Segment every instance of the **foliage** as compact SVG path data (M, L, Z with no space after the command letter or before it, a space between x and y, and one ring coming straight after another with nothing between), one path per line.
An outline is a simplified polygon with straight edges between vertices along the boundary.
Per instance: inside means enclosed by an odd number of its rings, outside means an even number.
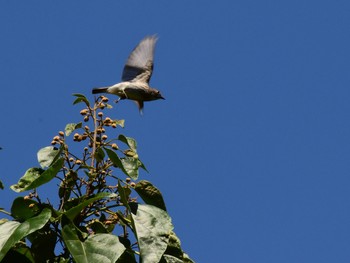
M26 196L17 198L12 202L11 212L0 209L4 213L11 216L13 220L5 219L0 220L0 262L118 262L193 262L181 249L180 242L173 231L173 226L160 191L151 183L144 180L138 181L140 168L147 171L137 152L137 142L133 139L121 134L114 138L109 139L107 132L124 126L124 121L104 117L104 112L111 107L108 103L108 98L103 96L96 98L92 105L84 95L76 94L74 104L83 104L85 108L79 112L84 120L79 123L70 123L52 139L51 146L43 147L37 154L40 167L29 168L16 184L11 186L12 190L19 193L30 191ZM39 193L39 188L56 180L58 198L56 207ZM80 155L73 153L72 148L82 150Z

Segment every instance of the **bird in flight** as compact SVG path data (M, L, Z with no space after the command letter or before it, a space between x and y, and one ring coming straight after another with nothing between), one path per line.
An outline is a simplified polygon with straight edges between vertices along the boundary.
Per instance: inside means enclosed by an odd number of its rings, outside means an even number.
M93 94L104 93L113 94L119 96L117 102L120 100L127 99L135 101L141 114L144 106L144 101L149 101L161 99L164 99L159 90L150 87L149 83L153 70L153 61L155 45L157 40L157 36L147 36L136 46L129 56L123 70L122 77L122 82L107 87L93 88L92 92Z

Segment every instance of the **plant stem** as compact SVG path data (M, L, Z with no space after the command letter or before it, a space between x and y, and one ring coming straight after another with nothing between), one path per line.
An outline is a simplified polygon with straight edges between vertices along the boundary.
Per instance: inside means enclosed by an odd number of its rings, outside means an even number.
M96 116L97 106L97 102L95 99L95 102L93 110L93 116L94 128L93 141L93 145L91 157L91 167L94 167L95 155L96 147L97 131L97 120Z

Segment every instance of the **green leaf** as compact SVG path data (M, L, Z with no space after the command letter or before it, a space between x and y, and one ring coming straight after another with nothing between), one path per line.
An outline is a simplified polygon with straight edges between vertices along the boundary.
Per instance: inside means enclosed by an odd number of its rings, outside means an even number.
M106 152L108 156L112 162L114 166L119 168L127 175L128 175L126 170L124 169L123 164L121 160L117 154L112 150L107 148L104 148L104 149Z
M186 263L196 263L190 258L189 257L185 252L183 255L183 262Z
M103 223L97 220L94 220L93 222L89 224L89 228L91 228L94 233L108 233L108 232L106 228Z
M28 261L32 262L34 263L35 261L33 257L29 248L25 246L17 248L16 247L16 252L21 254L28 259ZM14 261L16 262L20 262L22 263L22 261Z
M34 257L35 258L35 262L48 262L54 258L55 254L54 252L56 244L57 238L57 234L55 230L50 229L50 225L45 225L42 229L38 230L31 234L27 236L27 237L31 244L31 253Z
M63 239L69 251L72 255L76 263L88 263L92 262L107 263L113 263L117 261L120 256L125 252L125 248L120 242L117 236L110 234L97 234L89 236L83 243L79 238L77 231L73 224L67 224L63 226L62 233Z
M139 161L139 167L140 167L146 171L148 174L149 172L145 166L141 161L142 160L138 159Z
M118 192L120 196L120 198L124 206L125 206L129 209L130 209L128 205L129 195L130 197L131 192L132 191L128 188L123 187L120 182L120 180L118 180L118 187L117 185Z
M88 100L84 95L80 94L73 94L73 96L77 97L73 103L73 105L78 104L76 103L84 102L89 108L90 104Z
M116 211L117 216L118 214L118 219L122 221L120 222L125 225L129 225L128 226L132 223L131 220L127 219L122 213L119 209L118 211Z
M130 148L131 149L135 152L138 152L136 151L137 145L136 141L132 138L124 136L125 135L120 134L118 137L118 141L119 140L127 144Z
M126 174L134 180L136 180L138 179L139 171L139 167L142 167L142 163L139 159L131 157L125 157L120 159L123 167L126 172Z
M98 147L97 149L96 147L95 156L96 160L99 162L103 161L103 160L105 156L105 154L103 150L101 149L103 148Z
M19 241L31 233L37 230L42 228L49 220L51 216L51 210L46 208L37 216L29 219L22 223L14 221L9 221L5 223L0 225L0 262L9 250Z
M48 167L52 164L54 163L54 162L59 156L61 152L61 149L57 149L57 148L52 146L48 146L39 150L37 154L38 161L42 169L43 168Z
M183 254L183 252L181 248L181 244L180 240L173 231L172 232L169 237L169 241L167 249L165 253L169 255L176 256L174 257L182 258Z
M99 200L105 198L113 198L117 197L117 195L113 193L111 193L101 192L84 201L80 202L79 203L79 204L65 212L64 214L71 220L73 220L84 208L97 200Z
M33 257L29 248L23 245L20 246L19 247L17 243L16 247L9 250L6 255L3 259L3 262L11 262L30 263L35 263L35 261Z
M134 203L129 203L132 213L131 213L135 229L136 235L140 249L140 255L142 259L142 262L159 262L166 249L168 245L169 240L169 236L173 228L169 215L163 210L154 206L145 204L145 205L138 204Z
M46 170L44 170L40 168L31 168L27 170L23 177L19 180L17 184L13 185L10 187L13 191L20 192L26 191L31 189L36 188L52 180L60 170L63 166L64 160L63 158L60 158L51 166Z
M24 221L38 214L39 210L39 207L37 202L33 200L29 199L25 199L24 197L17 197L13 202L12 206L11 207L11 215L16 219L19 221Z
M0 189L4 189L4 186L1 180L0 181Z
M35 180L38 179L45 170L44 170L40 168L29 168L25 173L23 177L19 180L17 184L10 186L11 189L17 192L21 192L26 190L29 185Z
M176 262L195 263L188 256L181 248L181 243L179 239L173 231L172 231L169 237L169 241L168 246L164 254L163 255L161 262L165 262L169 263Z
M140 196L145 203L151 205L155 206L166 211L166 207L161 193L158 188L156 188L153 184L148 181L144 180L140 180L135 186L135 190Z
M125 120L116 120L116 124L123 128L124 128L125 122Z
M14 244L18 242L22 237L20 235L20 238L15 238L14 235L17 228L21 225L19 222L13 221L8 221L0 225L0 237L1 235L0 244L0 261L1 261Z
M135 254L131 252L133 251L127 250L121 255L121 256L116 263L137 263L136 259L135 258Z
M139 172L138 173L139 167L140 167L147 171L148 172L143 163L137 158L129 157L127 156L123 158L119 158L119 157L113 150L106 148L104 148L108 156L112 162L114 166L115 166L121 169L124 173L125 174L130 177L134 180L137 180Z
M65 135L68 136L75 130L81 128L82 126L82 122L78 122L80 123L70 123L66 125L65 130Z
M72 190L78 177L78 176L77 172L73 170L69 170L69 171L66 175L63 181L61 181L58 192L59 198L64 198L64 200L68 200L70 196Z
M165 254L165 255L162 256L162 261L161 259L160 263L184 263L184 261L173 256Z

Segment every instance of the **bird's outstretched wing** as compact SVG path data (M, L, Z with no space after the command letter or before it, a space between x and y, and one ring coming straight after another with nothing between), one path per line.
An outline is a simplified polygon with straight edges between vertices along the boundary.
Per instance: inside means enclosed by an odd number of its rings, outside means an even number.
M147 36L139 43L129 56L124 68L122 76L122 81L143 81L148 83L151 77L153 69L153 64L154 50L157 39L157 36Z

